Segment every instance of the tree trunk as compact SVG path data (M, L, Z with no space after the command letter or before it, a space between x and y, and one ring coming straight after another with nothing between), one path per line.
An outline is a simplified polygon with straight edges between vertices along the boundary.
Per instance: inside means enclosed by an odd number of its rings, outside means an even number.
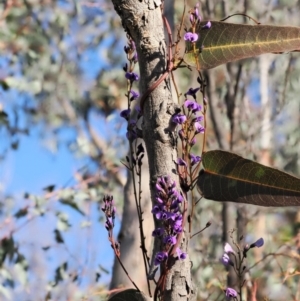
M167 53L161 9L159 0L138 1L130 0L112 0L116 11L120 15L123 27L135 42L137 51L140 71L140 89L141 95L163 74L166 69L167 63L166 53ZM177 154L173 130L169 125L171 116L175 113L175 105L172 99L170 84L169 80L165 80L153 91L145 102L144 110L143 131L143 136L146 146L148 156L150 176L150 190L152 202L155 200L155 185L158 177L164 175L168 175L178 183L178 179L175 162L177 159ZM164 292L164 301L175 300L191 300L195 299L195 293L191 279L190 266L190 261L188 255L185 260L177 260L175 264L167 275L166 286ZM180 246L183 251L187 251L187 239L183 238Z

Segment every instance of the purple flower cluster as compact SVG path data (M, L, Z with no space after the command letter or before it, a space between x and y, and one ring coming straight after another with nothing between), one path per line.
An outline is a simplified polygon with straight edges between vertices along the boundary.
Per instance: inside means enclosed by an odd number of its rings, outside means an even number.
M104 205L101 208L104 213L106 218L105 227L107 230L109 234L109 236L111 236L112 230L114 227L114 222L115 218L116 208L114 205L113 196L107 195L106 194L103 198Z
M129 80L131 83L132 85L132 82L139 80L139 75L133 72L134 67L137 62L137 58L138 58L134 41L131 38L128 42L128 45L124 47L124 50L127 56L127 58L129 62L129 67L126 63L125 65L123 68L123 69L125 72L125 78Z
M153 206L152 212L155 216L156 219L161 221L161 227L157 228L152 232L152 236L159 237L162 243L162 251L158 252L155 256L155 265L158 265L167 260L168 256L168 252L172 246L177 243L177 234L183 231L182 226L182 221L183 217L180 211L180 205L183 200L183 198L176 188L176 183L168 176L163 176L158 179L155 187L156 189L156 205ZM176 250L178 258L182 259L186 258L186 253L182 252L178 247Z
M190 96L194 99L186 99L183 105L183 110L185 114L181 114L178 112L172 116L172 122L177 125L181 125L181 129L177 132L183 144L183 148L187 147L188 150L187 155L182 158L178 158L176 162L178 166L182 166L184 171L188 168L189 164L192 166L196 165L201 162L201 157L190 153L191 148L196 144L196 136L199 134L203 134L205 130L201 123L204 119L203 115L203 108L197 101L197 97L196 95L200 88L191 88L183 95L186 97Z
M197 3L195 7L191 10L190 15L190 22L192 27L190 32L186 32L184 36L184 40L189 42L194 43L198 40L199 36L195 31L196 31L197 26L201 21L201 17L199 14L199 3ZM200 28L202 29L210 29L212 25L210 21L208 21L205 25Z
M131 102L139 98L139 93L133 90L132 87L134 82L139 80L139 76L133 71L136 63L137 63L137 55L135 43L132 39L129 38L128 45L123 48L127 56L127 61L128 59L129 64L126 63L123 69L125 73L125 77L128 81L127 82L127 88L129 92L126 95L128 99L128 108L120 112L120 116L126 119L128 123L127 131L126 136L129 141L134 141L137 137L136 121L130 120L131 112ZM140 116L140 112L138 112L138 119Z
M221 259L221 262L226 266L230 265L230 266L234 267L235 265L230 256L234 257L236 265L235 270L238 273L243 273L245 270L246 266L241 264L243 261L247 256L247 252L252 248L256 247L260 247L264 245L264 240L263 238L259 238L258 240L251 244L250 245L246 244L242 250L239 246L235 252L234 250L229 243L226 243L224 247L224 253ZM237 293L234 289L230 288L226 288L228 289L224 290L225 294L227 300L230 300L232 298L236 299L237 297ZM238 257L239 259L242 262L238 262ZM238 255L240 256L236 256L236 253L240 254ZM242 254L242 259L241 256L241 252ZM236 270L239 269L238 271Z

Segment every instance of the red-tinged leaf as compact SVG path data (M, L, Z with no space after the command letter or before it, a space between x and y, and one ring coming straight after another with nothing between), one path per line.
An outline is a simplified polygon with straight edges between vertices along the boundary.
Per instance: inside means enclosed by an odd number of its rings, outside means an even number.
M300 27L264 25L249 25L212 21L211 29L199 29L199 38L196 44L196 56L199 61L200 69L209 69L229 62L260 55L266 53L279 53L295 51L300 51ZM193 66L197 66L193 49L192 43L187 42L187 52L184 57L185 62ZM202 21L200 28L207 23Z
M262 206L272 206L276 207L291 206L300 206L300 179L279 170L265 166L232 153L224 151L217 150L204 153L202 157L202 162L204 169L200 171L197 184L203 197L216 201L226 202L224 201L252 204Z
M132 289L126 289L119 293L118 293L109 299L108 301L145 301L150 300L141 292L136 291L138 290Z

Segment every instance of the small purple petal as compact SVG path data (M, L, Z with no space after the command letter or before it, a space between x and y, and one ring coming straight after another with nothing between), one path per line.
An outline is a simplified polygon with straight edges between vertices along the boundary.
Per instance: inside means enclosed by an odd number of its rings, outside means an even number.
M163 189L159 183L156 183L155 187L158 192L164 191L163 190Z
M230 299L231 298L235 298L237 297L237 293L234 289L230 288L227 288L225 292L226 297L229 301Z
M182 226L175 223L172 227L172 230L176 233L181 233L183 229L182 230Z
M135 90L130 90L130 94L132 95L132 99L134 99L134 100L138 98L140 95L139 93L134 91Z
M229 265L234 266L233 262L232 261L227 253L224 253L221 259L221 263L222 262L224 266L228 266Z
M129 46L124 46L124 50L126 54L129 52L130 48Z
M178 158L177 163L179 166L183 166L187 167L187 163L181 158Z
M191 163L191 167L192 166L196 164L201 161L201 157L196 155L193 155L191 152L189 155Z
M202 106L196 102L191 100L189 100L187 99L184 103L184 104L188 109L189 110L193 112L194 113L198 111L201 111L202 110Z
M191 88L184 94L186 98L187 95L193 96L193 98L196 98L196 93L201 89L199 88L193 88L195 89Z
M185 115L181 114L176 114L172 116L172 121L177 124L183 124L187 119Z
M258 248L263 246L264 244L264 240L265 239L261 238L259 239L255 242L251 244L249 248L251 248L258 247Z
M192 123L196 122L200 122L204 120L204 117L202 116L198 116L192 119Z
M178 258L182 260L186 258L187 256L187 254L181 251L180 248L176 248L176 250Z
M163 235L164 231L164 229L162 228L157 228L152 232L152 236L155 237L159 237Z
M196 122L194 123L195 131L197 134L199 133L203 134L201 133L204 133L205 130L204 127L198 122Z
M161 252L163 251L159 252L155 255L155 257L154 264L157 265L161 264L164 261L168 258L168 253L166 252Z
M201 21L201 17L199 15L199 8L198 10L199 6L199 2L198 4L197 2L194 8L194 13L197 19L199 19L199 21Z
M226 243L224 247L224 252L228 254L229 253L230 254L231 253L235 253L233 249L232 248L229 243Z
M185 137L183 129L182 129L178 131L178 134L181 140L183 140Z
M157 203L162 204L164 203L162 199L158 197L156 197L156 199Z
M210 29L212 25L211 22L212 21L208 21L202 28L203 29Z
M172 220L175 221L176 219L176 213L170 212L168 212L168 220Z
M190 140L189 145L191 146L195 145L196 141L196 140L195 136L194 138Z
M177 241L176 237L174 236L169 235L164 238L164 243L166 244L175 245Z
M198 39L198 35L197 33L187 32L186 34L185 32L184 39L186 41L192 42L192 43L197 41Z
M136 81L140 78L139 77L136 73L132 72L126 72L125 74L125 78L131 81Z
M192 14L190 14L190 21L192 25L194 22L194 15Z
M127 109L122 111L121 110L120 116L126 119L127 121L129 117L131 112L131 109Z
M157 205L155 205L152 209L151 213L156 214L161 212L162 210L161 206Z

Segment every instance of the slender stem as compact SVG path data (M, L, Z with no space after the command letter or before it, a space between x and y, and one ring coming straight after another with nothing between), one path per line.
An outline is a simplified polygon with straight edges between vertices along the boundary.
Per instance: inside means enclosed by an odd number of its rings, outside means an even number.
M258 25L262 24L261 23L255 19L244 13L237 13L233 14L219 21L224 21L234 16L243 16L247 17L257 24Z
M120 254L119 253L117 249L116 251L115 242L113 238L112 231L111 229L111 234L109 238L109 240L111 243L111 245L117 258L117 259L119 262L123 270L127 276L128 278L137 290L139 293L140 291L140 290L133 280L132 280L127 271L120 258Z

